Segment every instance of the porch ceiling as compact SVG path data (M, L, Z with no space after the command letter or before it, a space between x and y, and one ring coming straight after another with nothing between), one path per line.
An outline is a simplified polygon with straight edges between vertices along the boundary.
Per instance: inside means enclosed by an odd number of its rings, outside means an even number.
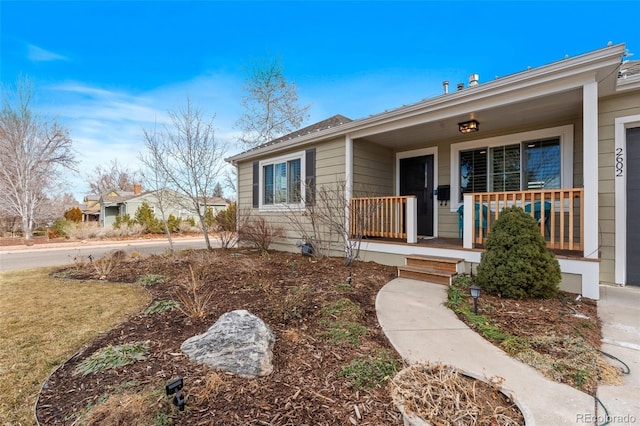
M362 140L397 149L409 148L419 146L431 141L450 140L452 143L481 137L498 135L514 129L526 127L534 127L552 122L556 123L560 121L573 119L582 115L582 88L577 88L572 90L539 97L534 101L530 98L526 101L512 103L451 116L444 119L434 119L429 117L429 112L423 113L424 121L415 125L389 131L367 135ZM458 132L458 123L472 119L478 120L480 130L476 133L464 135Z

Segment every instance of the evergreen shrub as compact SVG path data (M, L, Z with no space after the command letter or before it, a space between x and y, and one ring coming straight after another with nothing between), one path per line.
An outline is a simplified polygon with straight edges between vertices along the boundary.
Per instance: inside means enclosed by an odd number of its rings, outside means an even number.
M538 222L522 209L516 206L503 209L487 237L486 250L477 269L477 284L490 294L497 294L503 297L514 299L533 298L550 298L558 294L561 275L559 264L554 255L546 248L544 239L540 232Z

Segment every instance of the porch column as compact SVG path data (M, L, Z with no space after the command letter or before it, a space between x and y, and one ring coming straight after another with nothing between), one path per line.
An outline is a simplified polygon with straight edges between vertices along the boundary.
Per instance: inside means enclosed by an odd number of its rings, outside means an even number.
M463 248L473 248L474 224L474 220L473 216L474 208L472 199L472 195L464 195L463 204L464 202L464 210L465 214L463 216Z
M598 174L599 170L598 153L598 86L596 80L583 85L583 161L584 213L584 257L589 258L598 258L598 231L599 227L598 202Z
M346 199L345 206L345 232L348 234L344 236L347 241L349 237L350 223L350 201L353 196L353 142L349 135L345 135L345 182L344 195Z

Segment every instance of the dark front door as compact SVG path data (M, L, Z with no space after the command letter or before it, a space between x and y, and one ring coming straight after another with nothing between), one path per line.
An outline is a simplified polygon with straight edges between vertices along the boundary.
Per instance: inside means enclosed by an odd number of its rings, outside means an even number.
M627 275L626 284L631 285L640 285L640 222L637 216L640 209L640 128L627 129L626 138L627 164L625 168L627 172L627 192L626 196L627 206L627 240L626 261Z
M400 196L415 195L417 199L417 234L423 236L433 236L433 206L434 199L433 194L434 190L433 181L434 172L433 170L434 158L433 154L424 156L400 159Z

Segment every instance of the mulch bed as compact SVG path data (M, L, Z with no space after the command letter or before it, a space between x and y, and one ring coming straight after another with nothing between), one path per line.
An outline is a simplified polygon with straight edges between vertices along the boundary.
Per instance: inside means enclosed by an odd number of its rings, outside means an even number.
M366 357L381 348L394 352L378 325L375 310L375 297L381 287L396 276L396 268L372 263L359 262L344 268L341 259L327 258L316 260L291 253L271 253L262 256L254 252L214 251L190 251L175 256L161 255L125 260L106 277L111 282L132 282L148 274L162 274L168 277L166 283L148 287L153 301L174 299L177 283L188 278L190 265L196 275L214 294L207 316L200 320L191 320L178 310L150 315L137 315L103 335L67 362L50 377L40 394L36 410L39 421L46 425L72 424L79 414L100 403L109 395L126 392L136 392L150 386L163 390L166 382L183 376L188 409L182 413L173 412L168 396L157 400L157 411L170 413L176 425L235 425L254 424L287 425L333 425L337 424L402 425L401 416L393 404L387 386L381 385L371 389L355 390L346 379L337 373L353 359ZM190 361L180 350L183 340L207 330L223 313L237 309L245 309L263 319L275 332L274 372L266 377L251 380L219 372L217 386L210 386L213 369ZM357 346L347 344L335 345L322 338L323 326L318 320L318 312L325 303L345 297L351 299L363 309L364 314L360 321L370 331ZM139 341L147 341L151 351L146 359L123 367L85 376L73 374L77 364L100 348ZM99 279L94 266L87 264L58 270L56 275L74 279Z

